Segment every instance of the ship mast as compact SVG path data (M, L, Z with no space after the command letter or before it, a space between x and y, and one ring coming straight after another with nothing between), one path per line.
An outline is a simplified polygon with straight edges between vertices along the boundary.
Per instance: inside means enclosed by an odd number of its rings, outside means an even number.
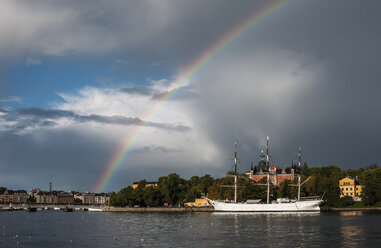
M267 174L267 204L271 203L270 202L270 176L268 172Z
M234 203L237 203L237 173L238 158L238 147L237 140L235 141L234 152L234 165L235 169L234 178Z
M269 149L269 136L267 136L267 140L266 151L267 165L267 169L269 169L270 164Z
M302 160L301 147L299 147L298 154L298 163L299 169L302 165L302 161L301 163Z
M307 181L311 179L311 176L308 177L305 181L301 183L301 177L299 174L298 179L298 183L296 184L290 184L290 186L297 186L298 188L298 201L300 201L301 187L301 186L307 182Z
M269 147L269 136L267 136L266 152L267 160L267 204L271 203L270 202L270 173L269 175L270 171L270 164Z

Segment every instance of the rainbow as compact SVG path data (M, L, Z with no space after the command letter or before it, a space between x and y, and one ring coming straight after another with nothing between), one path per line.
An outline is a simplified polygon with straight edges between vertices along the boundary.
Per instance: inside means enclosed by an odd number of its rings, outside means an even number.
M181 71L177 78L172 82L169 88L174 89L161 96L145 114L143 120L147 120L140 125L136 126L129 136L127 136L122 144L113 156L105 168L93 192L101 192L105 190L108 184L117 170L128 155L141 133L141 131L149 122L148 120L152 119L165 104L168 100L172 98L179 90L183 86L215 55L224 48L249 29L259 23L268 16L292 0L277 0L275 1L270 1L268 4L257 9L221 37L214 43L208 47Z

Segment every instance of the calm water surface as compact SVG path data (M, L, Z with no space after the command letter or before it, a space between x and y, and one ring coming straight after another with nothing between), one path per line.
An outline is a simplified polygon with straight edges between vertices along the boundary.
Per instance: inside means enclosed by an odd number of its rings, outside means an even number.
M107 247L269 247L366 247L381 247L381 212L340 212L274 214L268 213L255 214L193 213L114 213L92 212L75 212L69 213L51 210L32 213L15 211L11 212L0 212L0 247Z

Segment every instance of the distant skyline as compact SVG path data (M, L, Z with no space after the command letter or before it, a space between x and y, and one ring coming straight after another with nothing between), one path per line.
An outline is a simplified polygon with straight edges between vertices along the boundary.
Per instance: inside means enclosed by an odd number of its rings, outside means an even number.
M115 191L142 179L154 182L159 177L174 172L185 178L196 175L210 174L214 177L220 177L233 168L231 158L235 138L240 141L240 173L249 170L251 162L257 163L260 151L265 144L266 136L270 136L270 150L274 164L281 167L290 166L292 160L297 160L298 146L302 147L303 159L311 167L336 165L344 169L364 167L374 163L380 163L380 113L381 72L379 68L381 57L381 35L378 31L381 21L379 1L289 1L143 1L118 2L98 1L0 1L0 32L0 186L25 189L48 186L51 181L57 188L65 190L93 191L110 161L134 130L145 122L129 154L120 164L104 191ZM199 55L254 12L268 5L283 3L283 5L218 52L178 89L173 84L186 67ZM150 119L145 119L145 114L163 95L174 90L178 92Z

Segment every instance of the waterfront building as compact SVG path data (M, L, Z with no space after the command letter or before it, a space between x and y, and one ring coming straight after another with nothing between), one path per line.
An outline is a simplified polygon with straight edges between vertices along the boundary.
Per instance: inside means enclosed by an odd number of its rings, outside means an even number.
M282 169L278 166L276 167L273 165L269 166L268 157L262 150L259 156L260 160L255 168L252 164L250 171L246 172L247 177L255 182L259 182L262 178L267 178L267 172L269 175L270 181L273 185L278 187L283 181L287 180L292 181L296 179L298 175L295 173L295 169L294 168Z
M50 192L49 192L40 191L35 194L35 200L37 204L53 204L58 203L58 199L57 195L54 194Z
M1 195L0 196L0 203L25 203L27 202L29 197L26 191L24 190L5 190L3 194Z
M362 187L357 180L353 179L349 177L345 177L339 181L340 193L340 197L343 197L348 196L352 197L354 201L361 201L361 197Z
M74 195L71 193L67 193L63 191L48 191L50 192L43 191L39 189L35 189L30 192L30 195L33 195L34 199L37 204L74 204Z
M57 193L57 198L58 204L74 204L74 198L73 194L67 193L59 193L58 195Z
M104 193L96 193L98 194L90 193L78 193L74 195L75 201L76 201L83 204L94 205L108 205L110 200L110 194Z
M255 174L253 169L246 173L246 174L249 178L255 182L259 182L262 178L267 178L267 172L270 176L270 181L273 185L278 187L283 181L287 180L292 181L296 179L297 177L297 173L296 175L294 169L290 169L289 172L285 169L281 169L280 166L276 167L273 165L271 165L268 170L269 171L263 171L261 170Z

